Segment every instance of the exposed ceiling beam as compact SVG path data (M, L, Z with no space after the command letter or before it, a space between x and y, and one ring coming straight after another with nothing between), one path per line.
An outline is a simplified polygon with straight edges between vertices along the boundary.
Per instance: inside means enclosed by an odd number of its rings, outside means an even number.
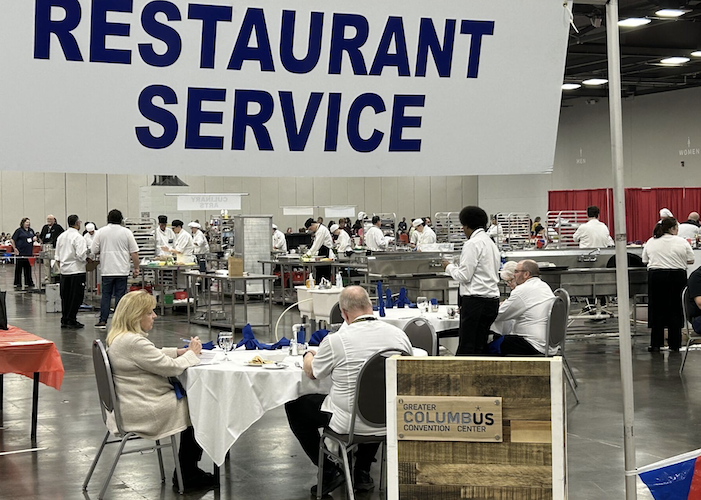
M640 57L645 58L659 56L663 57L680 56L688 57L691 52L698 50L696 47L692 48L674 48L652 47L643 47L621 46L621 56ZM607 52L605 44L582 44L580 45L570 45L567 53L574 54L599 55L606 56Z

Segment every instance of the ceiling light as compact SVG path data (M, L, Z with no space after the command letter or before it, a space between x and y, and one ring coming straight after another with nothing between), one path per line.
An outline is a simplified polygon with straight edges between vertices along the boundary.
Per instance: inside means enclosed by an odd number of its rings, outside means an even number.
M701 57L701 51L695 51L691 53L691 56L697 57Z
M678 9L662 9L655 12L656 15L660 17L677 18L683 15L688 12L686 10Z
M584 85L595 86L602 85L608 82L608 80L607 79L593 78L591 79L585 80L582 82Z
M581 84L573 83L566 83L562 85L562 90L575 90L580 88L581 86Z
M671 57L663 59L660 62L664 64L671 65L677 65L685 63L690 61L690 58L686 57Z
M620 20L617 24L621 27L637 27L649 24L652 20L645 18L627 18L629 19Z

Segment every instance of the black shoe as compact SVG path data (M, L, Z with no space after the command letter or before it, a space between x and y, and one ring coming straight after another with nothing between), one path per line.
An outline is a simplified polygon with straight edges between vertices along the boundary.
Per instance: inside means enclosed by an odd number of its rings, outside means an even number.
M356 470L354 476L354 491L365 492L372 490L374 487L374 483L373 479L368 471L364 471Z
M678 347L669 347L669 351L672 352L679 352L680 350L680 348Z
M61 328L70 328L70 325L67 323L63 323L62 321L61 326Z
M100 329L106 329L106 322L104 321L99 321L98 323L94 325L95 328Z
M84 328L84 324L81 323L76 321L73 321L68 323L68 327L72 329L79 329Z
M183 475L183 486L186 491L191 491L214 488L219 486L218 478L211 473L206 472L198 468L197 471L193 476L187 476ZM173 486L177 488L178 484L175 470L172 478Z
M346 480L345 475L338 467L335 467L330 471L325 470L322 479L322 497L327 495L345 483ZM312 496L317 497L317 484L311 487L310 492Z
M648 352L660 352L660 347L650 346L648 348Z

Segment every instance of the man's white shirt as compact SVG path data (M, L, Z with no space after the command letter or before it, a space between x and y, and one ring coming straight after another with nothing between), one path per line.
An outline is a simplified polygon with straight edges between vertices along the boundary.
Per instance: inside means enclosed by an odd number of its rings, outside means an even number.
M194 234L192 238L194 247L193 253L197 255L206 255L209 251L209 245L207 241L206 237L202 231L198 229Z
M88 250L85 239L74 227L70 227L57 238L55 252L55 259L59 261L60 273L63 275L81 274L86 272L86 265Z
M610 235L609 231L606 225L595 218L593 218L578 227L573 236L573 242L579 242L579 248L603 248L611 246L614 246L614 242Z
M102 276L125 276L129 275L131 268L131 253L138 253L138 246L134 237L130 230L118 224L109 224L96 231L91 250L93 254L100 256L100 268Z
M463 245L459 265L449 264L445 270L453 279L459 282L460 296L474 296L496 298L500 296L498 286L499 278L498 274L501 260L499 251L496 245L483 229L477 229Z
M323 246L327 246L330 250L333 246L333 241L330 233L327 227L322 224L318 224L316 232L314 234L314 241L311 248L308 252L311 256L317 255L319 250Z
M372 225L366 232L364 235L364 241L365 245L369 250L374 251L383 251L387 249L387 242L381 229L376 226Z
M175 234L171 228L167 227L162 231L159 226L156 230L156 238L157 244L156 255L160 255L165 252L160 247L172 247L175 240Z
M272 243L273 251L282 252L287 252L287 244L285 236L279 229L276 229L272 236Z

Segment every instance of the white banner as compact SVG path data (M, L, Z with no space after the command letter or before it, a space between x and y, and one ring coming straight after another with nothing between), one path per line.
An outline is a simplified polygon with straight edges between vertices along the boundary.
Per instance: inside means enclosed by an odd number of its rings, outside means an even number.
M290 216L310 216L310 217L314 215L314 207L282 207L282 211L283 215Z
M356 213L356 206L335 206L333 207L324 207L324 216L327 218L336 218L343 217L354 218Z
M0 65L2 72L0 139L1 169L70 172L201 174L247 176L345 176L452 175L543 172L552 170L570 16L560 0L444 0L439 2L292 0L261 0L252 6L241 0L206 0L202 2L141 0L0 0Z
M211 195L198 194L196 195L177 195L177 211L204 210L220 210L224 209L231 210L241 210L241 195L235 195L215 194Z

